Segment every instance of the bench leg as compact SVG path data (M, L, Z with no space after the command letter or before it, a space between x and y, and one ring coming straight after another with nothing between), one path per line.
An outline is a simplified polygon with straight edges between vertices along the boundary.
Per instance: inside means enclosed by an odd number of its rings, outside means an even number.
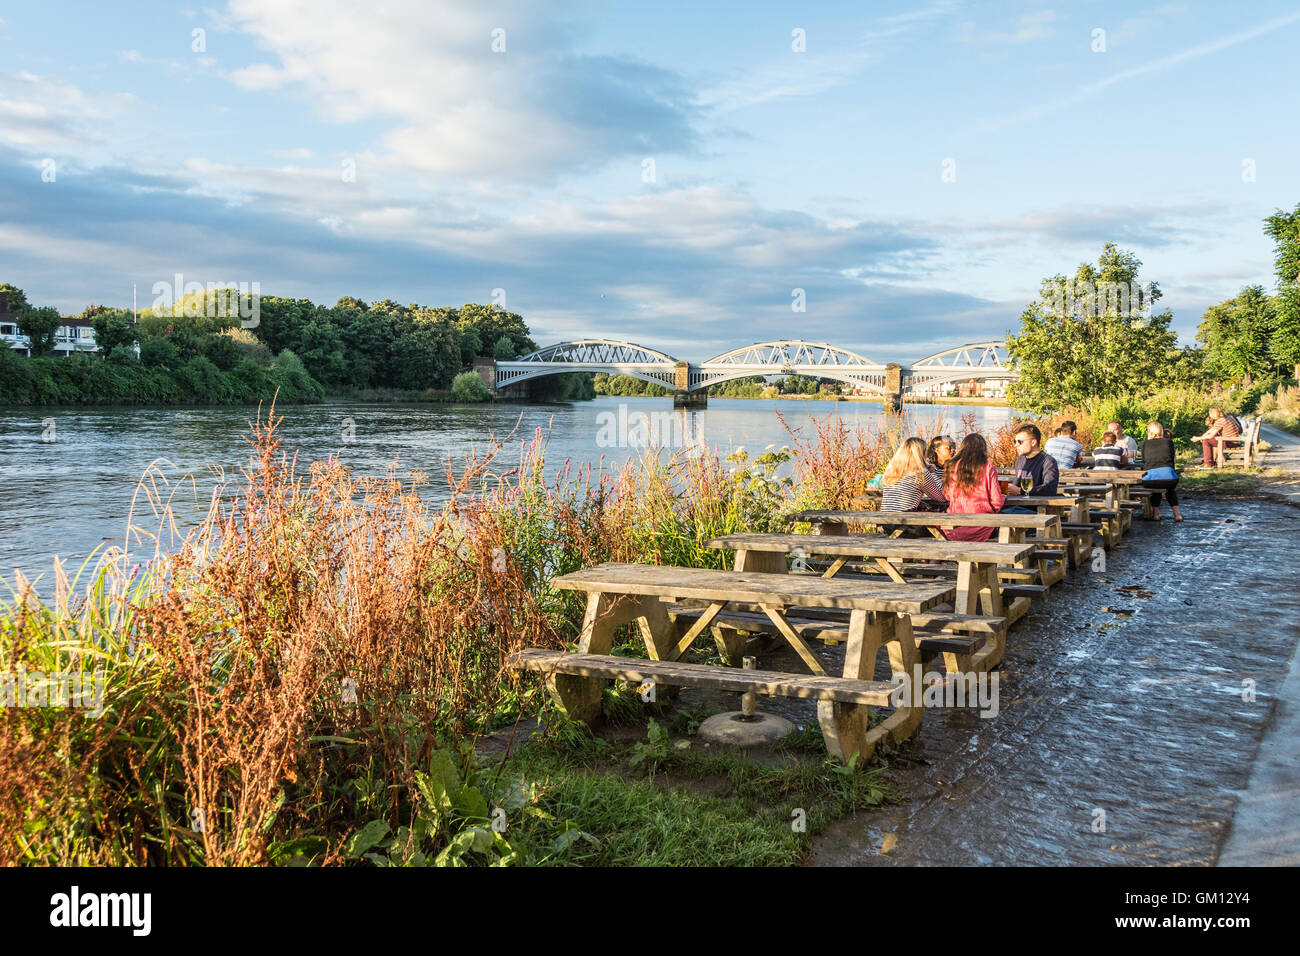
M713 625L710 629L720 654L729 666L738 667L742 666L744 651L748 640L736 630Z
M614 630L618 626L644 614L642 600L598 592L589 594L577 653L607 655L611 649ZM598 677L586 677L556 673L548 676L547 685L552 697L560 709L574 721L591 724L599 717L605 680Z
M1006 617L997 576L997 565L979 563L971 568L966 610L958 609L956 613L979 614L995 617ZM945 653L945 668L948 673L953 674L971 671L987 671L1000 664L1004 656L1007 622L1003 623L974 655L961 655L954 653Z
M887 736L898 742L914 735L922 722L923 710L913 702L919 697L919 689L913 689L913 699L901 699L895 713L875 727L868 730L869 706L825 701L818 702L818 717L828 752L834 757L846 763L857 753L859 768L873 756L877 744ZM910 618L887 613L872 613L858 609L851 613L843 676L852 679L873 680L876 655L882 643L887 645L893 674L906 674L905 689L915 680L919 659Z
M743 550L736 552L733 567L736 572L746 571L751 572L789 574L784 553L771 551Z

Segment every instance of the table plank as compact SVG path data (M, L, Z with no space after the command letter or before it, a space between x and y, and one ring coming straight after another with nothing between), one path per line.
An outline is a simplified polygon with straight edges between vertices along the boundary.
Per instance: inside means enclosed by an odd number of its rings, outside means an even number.
M925 584L905 584L831 580L804 575L778 575L762 572L742 572L671 566L607 563L554 578L551 584L560 589L605 593L683 597L714 601L727 601L909 613L927 611L954 598L955 588Z
M948 513L808 510L792 513L788 520L818 523L848 523L929 527L985 527L1045 530L1055 520L1055 516L993 513L985 514L964 514Z
M767 533L743 533L717 537L706 542L706 547L735 550L753 550L789 553L802 549L812 554L882 557L889 559L903 559L953 561L970 561L992 563L1014 562L1033 554L1035 544L1001 544L993 542L949 542L915 539L892 539L874 535L823 535Z

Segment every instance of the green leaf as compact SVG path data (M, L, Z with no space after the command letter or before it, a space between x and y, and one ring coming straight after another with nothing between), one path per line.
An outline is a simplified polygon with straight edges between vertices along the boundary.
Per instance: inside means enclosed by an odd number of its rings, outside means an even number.
M351 836L345 845L344 850L346 855L354 858L360 857L387 836L390 830L389 824L383 820L372 820Z

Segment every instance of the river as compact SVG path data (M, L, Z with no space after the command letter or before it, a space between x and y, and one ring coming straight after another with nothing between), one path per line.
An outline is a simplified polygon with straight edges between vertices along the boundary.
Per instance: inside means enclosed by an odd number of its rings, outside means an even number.
M48 572L55 555L76 567L94 548L122 541L135 497L135 524L152 529L157 526L136 487L153 462L180 490L172 505L179 519L192 520L207 509L217 467L229 475L248 461L248 423L256 408L0 408L0 577L9 582L16 567L31 576ZM416 468L431 476L424 494L435 503L448 495L443 463L450 460L458 472L466 452L487 450L492 437L508 441L497 460L503 470L518 463L521 440L530 440L538 427L549 434L547 466L558 467L566 458L611 468L637 453L638 424L644 414L666 445L694 436L725 453L739 445L756 454L770 444L788 444L791 438L775 413L808 436L812 419L837 414L847 423L870 426L885 418L878 403L787 400L712 399L708 409L673 412L670 399L601 396L592 401L563 404L392 404L344 402L284 407L281 434L287 452L298 453L302 466L335 454L357 474L378 475L396 458L401 475ZM945 431L956 432L964 413L970 412L981 432L1008 422L1011 409L987 406L909 405L905 414L919 427L943 420ZM193 486L178 481L187 474L193 475Z

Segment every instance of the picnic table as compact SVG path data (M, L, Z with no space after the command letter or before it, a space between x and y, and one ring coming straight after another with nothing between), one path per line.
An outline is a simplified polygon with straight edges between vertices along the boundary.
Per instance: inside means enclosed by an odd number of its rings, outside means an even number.
M1090 512L1089 498L1085 495L1063 491L1054 495L1008 495L1004 507L1018 506L1032 508L1040 514L1053 514L1062 518L1062 530L1068 540L1067 554L1071 565L1078 568L1085 563L1092 549L1092 528L1093 518Z
M892 673L914 680L919 657L912 631L912 617L953 600L954 588L948 585L826 580L820 577L663 566L607 563L552 579L558 589L586 592L586 610L576 653L529 648L510 655L511 666L546 673L549 690L559 706L574 719L589 723L599 715L604 681L611 678L678 686L702 686L818 700L818 719L830 754L847 762L856 752L863 764L886 734L900 741L917 731L923 718L918 689L906 696L897 685L873 680L876 657L881 645L887 647ZM679 659L728 604L757 605L812 672L812 676L684 663ZM840 678L829 675L786 617L791 608L830 608L849 613L844 667ZM636 621L651 661L609 656L616 626ZM708 602L705 610L684 633L670 619L665 604L684 599ZM887 719L868 730L870 706L896 706Z
M1016 598L1007 608L1008 622L1012 623L1028 612L1029 601L1019 599L1042 595L1053 584L1064 578L1066 553L1056 547L1063 542L1060 516L1047 514L958 514L945 512L810 511L791 513L789 520L811 522L820 534L847 534L849 524L887 528L891 537L898 537L906 527L926 527L935 539L948 543L941 529L960 527L991 527L997 530L998 543L1009 544L1028 542L1035 545L1034 553L1011 566L1026 572L1035 572L1024 585L1002 586L1002 591ZM1034 531L1037 539L1026 539L1027 531Z
M913 626L937 626L940 631L978 631L989 635L982 647L934 646L944 654L948 673L988 670L1000 663L1004 653L1007 622L999 581L999 566L1026 560L1035 552L1033 543L956 542L890 538L874 535L828 535L743 533L714 538L705 545L735 551L734 570L787 574L786 555L794 555L797 560L819 555L834 559L820 577L835 578L852 558L863 558L896 583L907 583L907 574L925 574L942 570L941 565L918 562L941 562L955 564L956 584L952 615L936 614L913 615ZM924 640L918 640L918 648L925 654Z

